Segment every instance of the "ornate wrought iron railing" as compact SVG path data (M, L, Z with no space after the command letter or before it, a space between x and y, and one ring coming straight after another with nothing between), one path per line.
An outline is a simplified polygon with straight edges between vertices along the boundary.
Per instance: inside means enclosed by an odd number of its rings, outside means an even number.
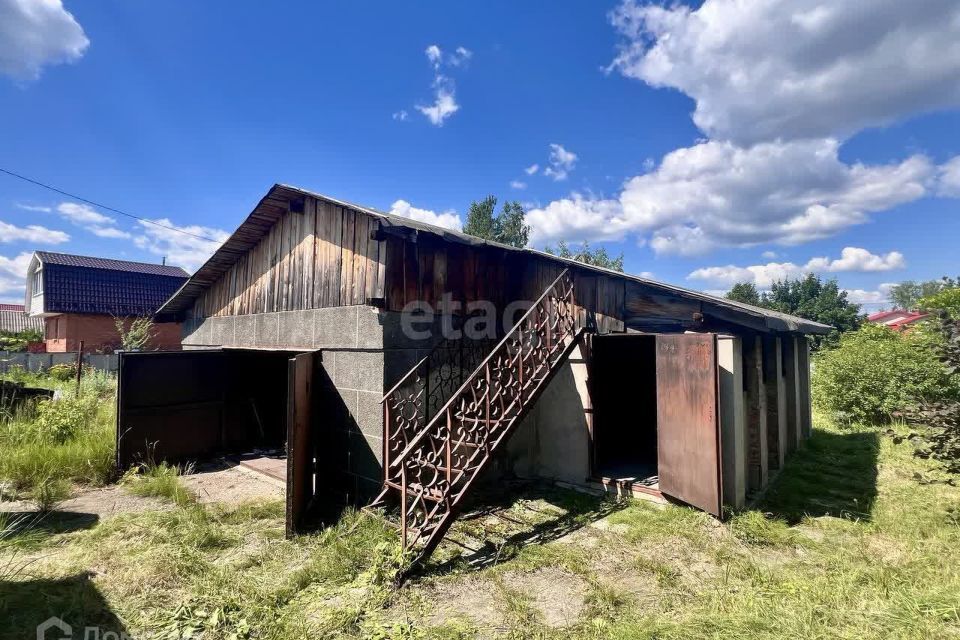
M412 567L422 562L438 544L456 516L457 509L472 484L548 382L579 337L572 275L565 270L467 377L450 397L411 438L415 424L407 419L390 434L399 440L387 447L391 455L384 458L385 474L383 499L391 492L399 492L401 526L404 548L414 551ZM393 412L403 407L385 404L387 424L399 424Z

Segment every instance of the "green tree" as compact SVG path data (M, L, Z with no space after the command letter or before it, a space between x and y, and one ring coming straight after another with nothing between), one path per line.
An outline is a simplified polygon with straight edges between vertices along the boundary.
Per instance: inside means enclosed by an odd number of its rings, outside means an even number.
M516 201L509 201L505 202L499 215L495 215L497 200L496 196L490 195L481 200L471 203L463 232L481 238L520 248L524 247L528 244L530 227L525 224L525 212L521 204Z
M488 240L495 240L495 229L494 216L497 199L494 195L490 195L479 201L475 201L470 205L466 223L463 229L464 233Z
M825 342L831 345L836 344L841 333L857 329L863 321L860 305L848 302L846 292L840 289L835 278L824 283L819 276L811 273L803 278L774 282L769 293L763 295L763 306L773 310L794 315L833 326L835 330L826 336L816 336L813 343L814 349Z
M939 280L915 281L904 281L895 285L890 289L889 296L895 307L899 309L912 310L917 308L921 298L927 298L947 289L957 288L957 280L945 276Z
M760 294L756 287L753 283L736 283L726 295L727 299L757 306L761 306L762 302Z
M611 258L605 248L601 247L592 250L587 242L583 242L579 250L575 251L571 249L565 242L560 241L556 249L549 246L545 247L544 252L563 258L570 259L591 265L606 268L614 271L623 272L624 255L622 252L615 258Z

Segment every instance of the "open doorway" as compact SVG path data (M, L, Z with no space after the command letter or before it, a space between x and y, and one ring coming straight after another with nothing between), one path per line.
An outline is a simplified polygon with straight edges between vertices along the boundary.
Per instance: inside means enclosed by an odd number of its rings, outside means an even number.
M644 334L612 334L594 337L590 378L594 410L594 454L593 475L603 482L657 489L658 470L656 336Z
M317 489L314 480L317 439L311 426L314 418L321 414L315 410L319 394L313 392L322 382L314 376L320 361L319 353L232 349L167 352L123 353L120 357L117 422L117 467L122 471L136 463L148 461L193 462L219 457L286 483L288 534L296 529Z
M721 487L717 339L716 334L618 334L594 337L590 373L593 410L593 479L618 490L667 496L698 507L716 515L721 513Z

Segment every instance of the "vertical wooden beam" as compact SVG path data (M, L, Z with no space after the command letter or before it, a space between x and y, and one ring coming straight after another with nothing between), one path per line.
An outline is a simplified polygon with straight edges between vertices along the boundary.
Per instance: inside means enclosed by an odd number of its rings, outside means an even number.
M801 411L800 407L801 399L799 384L797 349L797 336L783 336L782 341L782 350L784 362L785 376L784 382L786 401L786 411L787 431L786 450L788 454L798 448L801 440Z
M809 342L807 338L802 336L797 338L798 374L799 383L800 426L801 438L808 438L812 433L812 413L810 379L810 365Z
M785 455L786 427L786 418L784 384L780 340L778 336L763 336L764 379L767 397L767 424L768 434L767 438L769 454L768 460L770 469L781 469L784 463Z
M745 337L743 350L744 362L743 370L746 400L748 463L748 490L757 491L766 485L768 478L768 466L766 393L763 376L762 340L760 336Z
M719 410L721 438L723 504L735 508L741 508L745 503L747 484L747 433L745 416L742 342L741 338L733 336L718 336L717 348L719 393Z

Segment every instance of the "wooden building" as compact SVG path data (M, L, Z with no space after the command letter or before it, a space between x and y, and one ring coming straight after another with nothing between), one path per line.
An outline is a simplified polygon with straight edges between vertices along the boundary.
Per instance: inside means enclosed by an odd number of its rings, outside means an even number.
M427 554L443 535L475 480L498 473L547 479L579 488L685 501L720 516L724 505L741 506L749 492L760 490L811 430L807 334L829 331L825 325L645 279L490 242L283 185L274 185L224 245L160 308L159 317L183 322L183 352L124 355L121 360L117 453L121 467L135 460L150 442L159 457L180 458L266 446L287 446L288 527L295 528L311 505L375 503L399 506L406 543ZM422 314L427 305L444 313Z

